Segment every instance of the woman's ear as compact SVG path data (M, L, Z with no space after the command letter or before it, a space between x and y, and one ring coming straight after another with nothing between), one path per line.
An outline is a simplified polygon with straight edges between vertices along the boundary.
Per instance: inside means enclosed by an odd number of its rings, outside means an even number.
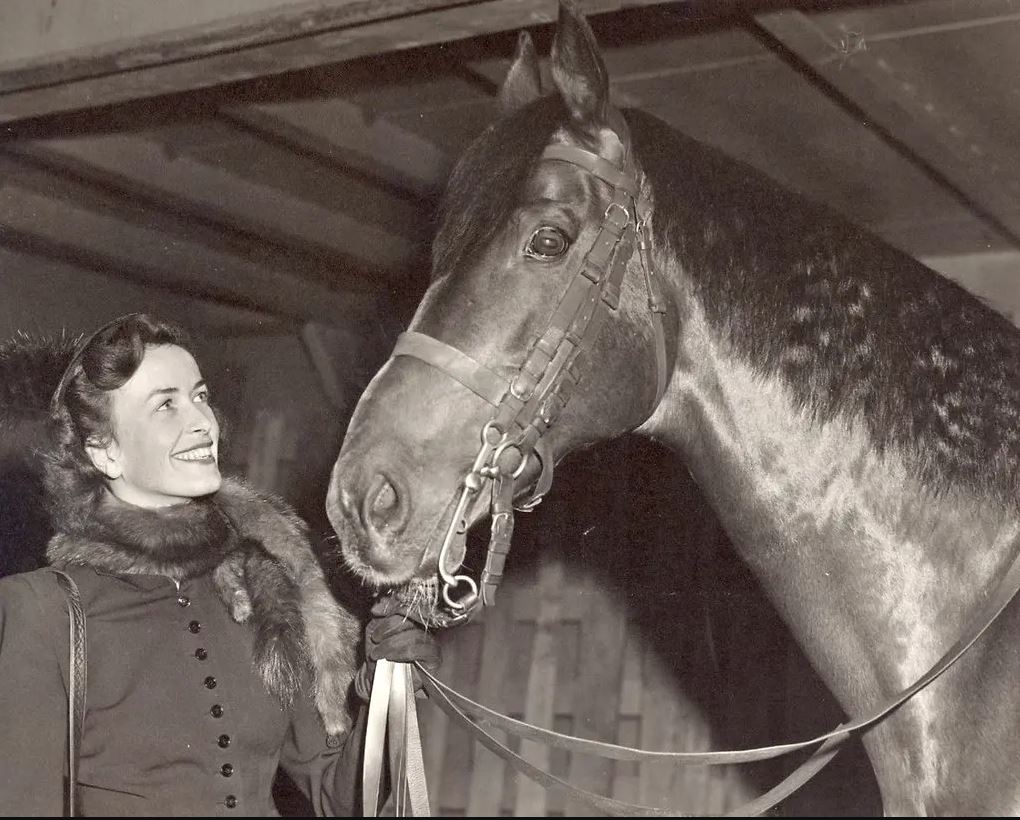
M110 480L118 479L122 474L123 470L120 460L120 452L116 442L111 440L108 444L102 444L97 438L91 438L86 442L85 449L94 466Z

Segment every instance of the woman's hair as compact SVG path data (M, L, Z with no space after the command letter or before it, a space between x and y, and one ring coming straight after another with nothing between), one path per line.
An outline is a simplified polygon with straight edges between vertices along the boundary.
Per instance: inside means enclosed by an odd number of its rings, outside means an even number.
M56 444L55 460L66 468L83 471L83 475L94 475L98 481L101 476L88 457L85 448L87 444L107 445L113 438L110 393L123 385L134 375L141 363L148 345L186 345L186 335L181 327L138 313L121 317L102 327L78 346L53 396L51 408Z

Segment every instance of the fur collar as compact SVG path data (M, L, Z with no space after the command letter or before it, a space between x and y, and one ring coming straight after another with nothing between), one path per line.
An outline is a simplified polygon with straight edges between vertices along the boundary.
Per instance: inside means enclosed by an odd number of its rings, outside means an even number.
M123 503L104 490L67 480L48 480L52 520L57 532L48 544L47 557L52 566L85 565L115 573L158 574L181 580L211 572L217 591L236 622L250 622L255 632L254 664L270 692L288 705L311 673L316 704L332 743L349 728L348 691L355 672L362 627L355 615L336 604L309 541L307 527L285 503L271 495L260 493L238 480L225 479L218 493L173 507L147 510Z

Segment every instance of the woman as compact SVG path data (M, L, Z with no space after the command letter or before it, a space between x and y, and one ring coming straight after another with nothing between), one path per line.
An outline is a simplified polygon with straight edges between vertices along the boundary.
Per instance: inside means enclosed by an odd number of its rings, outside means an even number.
M49 563L74 577L88 622L88 681L79 775L81 807L87 815L276 815L271 789L278 766L284 768L320 816L354 814L361 734L353 729L348 701L361 635L359 620L333 600L300 519L281 501L219 474L219 427L200 369L176 327L134 313L104 326L76 350L49 402L55 444L45 457L44 476L54 534L46 550ZM0 581L0 814L59 815L64 811L66 770L67 614L54 572L44 568ZM412 623L391 616L370 624L373 658L437 663L437 647Z

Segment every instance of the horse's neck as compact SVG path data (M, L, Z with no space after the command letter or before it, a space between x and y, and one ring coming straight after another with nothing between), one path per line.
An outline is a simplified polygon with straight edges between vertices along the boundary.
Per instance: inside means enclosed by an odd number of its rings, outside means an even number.
M796 406L791 391L775 376L763 376L737 358L693 303L685 313L680 335L680 354L667 398L642 430L681 452L738 550L754 571L821 674L848 708L855 709L874 701L875 686L890 692L916 679L955 640L978 601L1011 558L1019 526L1013 511L954 492L935 498L912 476L897 452L878 453L860 420L834 420L821 425Z

